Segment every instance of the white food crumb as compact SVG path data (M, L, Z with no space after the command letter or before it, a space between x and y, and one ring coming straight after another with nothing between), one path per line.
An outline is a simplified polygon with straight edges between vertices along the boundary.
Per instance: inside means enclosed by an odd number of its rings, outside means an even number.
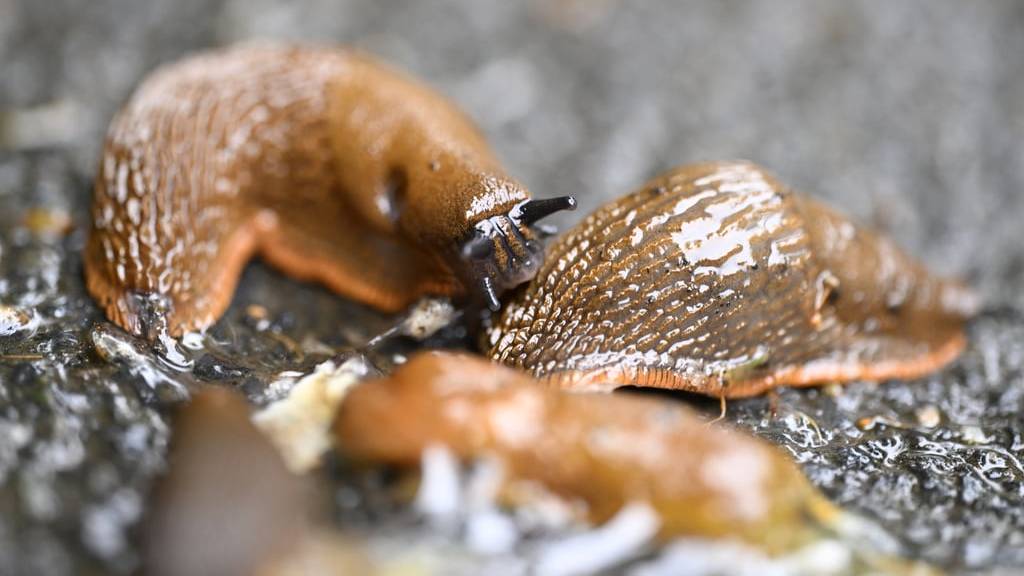
M784 576L790 573L765 556L761 551L738 542L718 541L693 538L676 540L664 549L658 557L642 564L629 571L629 576L675 576L681 574L692 576L716 576L724 574L739 576Z
M424 340L452 322L457 312L448 299L425 298L418 301L402 324L401 332L418 340Z
M793 574L805 574L824 575L844 573L849 567L852 561L853 553L848 547L835 540L822 540L808 545L783 558L781 564Z
M281 453L290 470L296 473L304 473L317 465L321 457L331 446L329 428L338 407L349 389L365 375L367 366L357 359L351 359L338 367L331 361L324 362L316 367L313 373L302 378L283 399L274 402L253 415L252 420L271 440Z
M590 574L612 567L632 558L641 552L656 535L661 523L660 517L648 503L632 503L625 506L607 523L591 531L571 536L542 548L537 558L534 572L539 576L568 576Z
M415 499L415 509L436 524L450 524L456 519L461 507L461 482L458 462L447 447L440 445L430 445L422 453L420 486Z
M520 536L519 529L511 518L492 508L469 514L466 523L466 543L470 550L483 555L492 555L505 554L511 552L518 541Z

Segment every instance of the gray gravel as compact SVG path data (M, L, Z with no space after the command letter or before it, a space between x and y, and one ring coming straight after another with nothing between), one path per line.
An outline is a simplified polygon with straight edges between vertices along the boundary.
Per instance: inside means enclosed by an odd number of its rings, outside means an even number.
M30 327L7 336L0 317L0 574L127 573L135 564L133 527L144 510L144 490L163 465L167 408L176 398L165 377L183 384L212 380L241 387L256 399L269 373L304 368L379 329L389 321L316 288L298 285L257 264L250 268L229 317L211 333L219 345L198 355L195 375L170 373L141 348L142 364L102 362L92 344L99 315L82 290L80 258L89 186L106 122L148 69L195 50L254 37L353 44L382 55L451 95L481 124L510 169L539 196L576 193L582 207L563 226L672 165L708 159L749 158L770 168L786 181L887 232L938 271L967 277L987 299L986 313L972 326L970 350L950 371L914 383L856 384L838 391L783 391L773 419L763 399L733 403L732 418L790 449L819 486L839 502L883 524L913 554L957 571L1024 566L1024 471L1019 460L1024 442L1024 243L1019 238L1024 196L1024 2L990 0L627 2L611 0L504 1L168 0L0 0L0 302L31 315ZM34 235L18 224L33 205L69 213L78 228L68 237ZM260 326L245 310L250 303L267 307L271 326Z

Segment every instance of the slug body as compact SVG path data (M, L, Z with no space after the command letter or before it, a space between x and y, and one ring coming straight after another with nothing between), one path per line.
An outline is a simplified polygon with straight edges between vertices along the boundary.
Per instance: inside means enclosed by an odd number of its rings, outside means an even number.
M155 484L140 531L143 573L154 576L175 576L185 574L262 574L259 568L294 550L308 529L306 514L310 506L310 489L301 478L290 473L277 450L251 421L249 405L244 396L232 390L212 387L198 391L187 404L181 406L175 413L167 471Z
M495 360L530 371L552 385L575 389L609 390L624 384L684 389L719 397L745 397L779 385L802 385L858 379L914 378L938 368L955 358L964 346L963 324L977 306L974 296L960 284L935 277L885 239L854 224L818 202L788 190L756 165L739 162L702 164L676 169L625 197L601 207L552 246L537 278L508 304L490 332L486 347Z
M526 374L475 357L449 353L420 353L385 379L366 382L354 387L342 403L335 423L336 447L352 459L415 467L428 445L443 444L464 462L489 456L499 459L505 472L506 493L515 494L515 483L534 482L567 499L585 502L590 520L604 522L629 502L648 502L661 516L661 537L668 538L679 535L735 536L776 551L802 544L813 534L815 521L827 524L835 511L809 484L794 464L767 443L718 427L712 427L676 401L624 394L574 394L542 386Z
M210 326L228 307L243 266L256 253L292 276L322 282L337 292L386 311L397 311L424 294L457 295L468 285L494 308L501 291L533 276L544 254L530 223L557 209L571 207L571 198L531 201L526 189L506 175L473 123L442 96L363 55L342 50L273 46L247 46L201 55L159 70L145 81L113 121L106 142L94 193L93 228L84 257L87 287L113 321L136 334L144 329L140 301L159 300L173 335Z

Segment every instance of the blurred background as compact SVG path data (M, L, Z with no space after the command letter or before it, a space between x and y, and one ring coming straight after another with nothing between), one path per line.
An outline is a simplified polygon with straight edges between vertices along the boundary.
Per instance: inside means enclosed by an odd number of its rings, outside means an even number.
M106 423L124 397L135 398L123 370L99 402L89 390L76 389L64 367L91 368L77 335L58 340L67 326L83 330L97 317L77 277L80 235L53 250L32 245L17 227L29 205L67 212L81 226L104 132L113 114L146 72L195 51L257 38L347 44L377 54L451 96L478 122L511 172L539 196L576 194L581 208L560 218L563 227L671 166L703 160L746 158L766 166L786 182L886 232L939 272L963 276L980 289L988 303L988 317L971 339L977 344L957 370L918 386L852 387L839 401L812 392L787 397L818 418L824 433L851 428L848 415L895 406L906 414L931 401L948 420L1006 427L977 446L956 445L946 469L924 465L894 472L882 464L887 455L839 444L808 447L781 429L759 428L755 409L749 426L789 447L830 495L884 522L920 555L958 569L1023 563L1024 517L1003 512L1024 500L1024 469L1007 464L997 486L974 484L990 452L1010 462L1022 445L1024 258L1024 40L1024 3L1013 0L842 0L705 1L509 0L0 0L0 302L61 302L50 316L61 320L25 347L67 350L53 364L0 365L0 571L28 540L37 552L33 573L72 573L80 555L97 561L96 573L131 569L131 530L142 511L140 489L160 467L167 433L163 413L131 400L115 432ZM273 295L273 273L248 272L246 294ZM878 463L878 468L851 482L846 470ZM897 431L879 443L913 442ZM27 298L40 287L50 286L45 299ZM317 292L318 304L335 300Z
M578 193L582 206L575 219L608 198L625 193L665 168L698 160L748 158L771 168L786 182L832 201L850 213L880 227L942 271L968 274L996 298L1024 299L1006 286L1020 281L1024 270L1015 230L1024 209L1024 5L1013 0L876 2L799 0L702 2L589 0L474 1L230 0L46 0L0 0L0 106L9 109L57 112L8 123L7 147L67 140L82 173L92 173L103 131L113 112L149 69L199 49L257 38L352 44L382 56L450 95L479 122L512 172L539 195Z

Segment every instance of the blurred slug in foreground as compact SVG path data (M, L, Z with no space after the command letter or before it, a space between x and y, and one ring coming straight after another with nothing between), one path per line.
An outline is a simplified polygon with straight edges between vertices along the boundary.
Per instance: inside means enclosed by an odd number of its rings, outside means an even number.
M306 486L288 471L278 453L249 420L249 408L245 398L227 389L209 389L196 395L179 412L174 422L174 435L168 459L169 473L157 484L143 527L142 546L146 573L154 576L190 574L251 574L261 564L286 553L301 538L308 509Z
M775 386L799 386L864 379L915 378L939 368L954 359L964 347L963 324L978 308L974 294L957 282L934 277L885 238L856 225L820 203L786 188L761 168L741 161L689 165L660 176L633 193L603 206L552 245L536 278L510 300L489 332L485 346L494 360L526 370L552 385L575 390L609 390L625 384L683 389L723 398L755 395Z
M603 523L630 502L646 502L661 515L661 537L667 538L679 535L735 536L769 550L787 550L805 543L833 521L838 511L822 498L783 454L762 441L707 424L679 403L624 394L608 395L572 394L540 385L526 374L475 357L451 353L420 353L388 377L355 386L342 403L335 423L336 447L354 460L412 466L418 464L425 447L444 444L462 460L496 456L502 464L509 482L536 482L563 498L586 502L590 519Z
M220 575L283 576L295 574L376 574L358 541L335 530L316 511L322 509L322 501L310 480L291 473L269 439L251 423L249 405L243 395L225 388L207 388L197 392L189 403L180 407L173 421L173 433L167 471L155 486L141 528L142 573L149 576Z
M399 310L424 295L456 295L468 291L494 310L501 292L531 278L544 257L541 240L532 225L547 214L576 206L571 196L534 201L520 184L506 175L477 128L453 104L428 88L362 54L337 49L278 46L242 46L197 56L158 70L145 81L113 121L108 134L95 187L91 233L84 257L87 287L111 320L133 333L145 333L149 307L164 315L171 335L208 328L228 307L244 263L257 254L294 277L320 281L339 293L386 311Z

